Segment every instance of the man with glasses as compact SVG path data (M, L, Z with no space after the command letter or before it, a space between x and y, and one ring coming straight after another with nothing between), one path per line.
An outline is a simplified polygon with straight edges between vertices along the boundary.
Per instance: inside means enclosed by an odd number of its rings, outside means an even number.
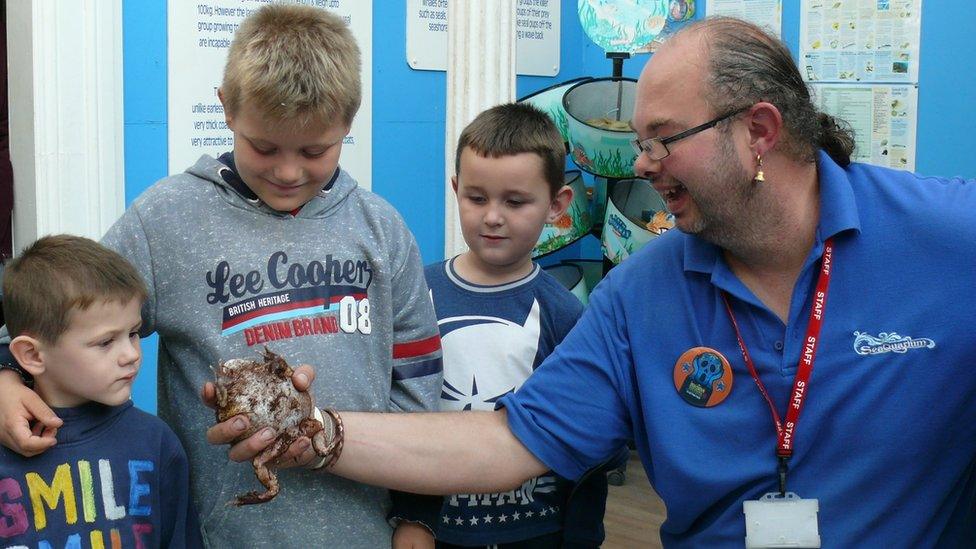
M500 411L457 415L344 413L345 447L333 473L402 490L432 493L493 492L514 487L548 469L575 480L633 438L651 481L669 511L660 536L669 547L797 546L856 547L960 547L976 539L976 380L971 367L976 345L968 329L976 304L972 272L976 255L976 181L929 178L851 162L853 136L830 117L816 111L787 47L755 26L733 19L715 18L689 25L652 57L639 78L633 126L638 136L635 168L665 200L680 231L669 231L612 271L594 292L582 320L519 391L502 399ZM249 459L264 443L250 439L231 449L233 459ZM210 430L213 440L228 441L237 435L224 423ZM311 460L315 456L294 452L296 460Z

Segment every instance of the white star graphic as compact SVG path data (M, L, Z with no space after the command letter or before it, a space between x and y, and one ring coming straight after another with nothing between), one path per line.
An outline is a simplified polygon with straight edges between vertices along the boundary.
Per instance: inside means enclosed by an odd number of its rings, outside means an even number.
M455 520L456 525L463 525L464 521L460 517L456 517Z
M504 514L497 518L499 518L499 522L507 522L507 520L508 516Z
M492 515L488 514L487 513L483 520L485 524L487 524L491 523L494 517Z
M539 515L543 517L546 516L548 514L548 510L544 508L540 511Z
M471 517L469 521L471 525L477 525L478 523L478 519L475 517Z
M512 514L513 520L517 520L516 521L520 519L520 513L516 511Z
M525 514L526 518L531 518L534 514L534 512L532 511L527 511Z
M442 519L445 524L449 524L451 519L446 515L442 517Z

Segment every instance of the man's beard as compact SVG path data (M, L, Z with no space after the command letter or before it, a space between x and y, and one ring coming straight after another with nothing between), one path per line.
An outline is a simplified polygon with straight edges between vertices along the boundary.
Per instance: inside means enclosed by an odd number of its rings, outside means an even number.
M697 183L687 190L698 209L698 217L686 231L727 250L754 247L763 238L775 216L775 209L767 202L768 198L754 180L754 175L741 164L730 135L726 135L719 150L711 161L712 169Z

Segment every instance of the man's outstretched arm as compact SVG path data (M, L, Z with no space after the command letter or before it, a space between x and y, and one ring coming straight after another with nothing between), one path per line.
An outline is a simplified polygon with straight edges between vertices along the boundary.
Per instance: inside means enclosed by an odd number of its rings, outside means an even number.
M415 493L438 494L498 492L513 489L528 479L542 474L548 470L509 430L506 411L501 410L493 412L414 413L383 413L341 412L345 429L345 442L340 458L330 471L335 474L362 482Z
M343 448L338 461L328 470L335 474L366 483L408 492L427 494L482 493L503 491L515 488L523 482L548 470L509 430L506 411L493 412L389 413L340 412L345 431ZM207 441L215 445L229 444L249 428L246 415L239 415L211 426L207 432ZM279 467L311 467L322 460L309 445L308 439L304 437L294 443L276 462ZM230 446L227 456L234 461L249 461L266 447L274 436L262 437L262 431ZM293 373L293 382L298 390L306 391L316 376L309 365L300 365ZM205 404L214 407L214 385L206 383L201 395Z

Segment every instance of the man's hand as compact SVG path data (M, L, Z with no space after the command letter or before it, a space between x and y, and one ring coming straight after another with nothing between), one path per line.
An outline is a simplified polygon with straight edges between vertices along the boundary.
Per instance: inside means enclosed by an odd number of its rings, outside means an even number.
M273 429L266 428L231 446L228 453L230 459L237 462L250 461L276 438L277 434ZM311 467L318 464L320 459L311 447L311 440L307 437L300 437L290 445L288 451L276 460L275 468L304 467ZM208 429L206 435L208 443L215 445L230 444L249 428L249 422L246 415L237 415L223 422L217 423ZM301 365L295 369L292 378L293 383L298 391L307 391L315 377L313 367L306 365ZM203 387L201 395L203 401L208 407L216 409L216 393L214 384L208 381Z
M26 457L30 457L41 453L54 446L57 442L55 437L57 430L63 423L35 392L25 386L17 373L9 370L0 370L0 444Z
M405 521L401 521L397 526L394 532L392 540L392 549L433 549L435 546L435 540L433 535L429 529L419 523Z

